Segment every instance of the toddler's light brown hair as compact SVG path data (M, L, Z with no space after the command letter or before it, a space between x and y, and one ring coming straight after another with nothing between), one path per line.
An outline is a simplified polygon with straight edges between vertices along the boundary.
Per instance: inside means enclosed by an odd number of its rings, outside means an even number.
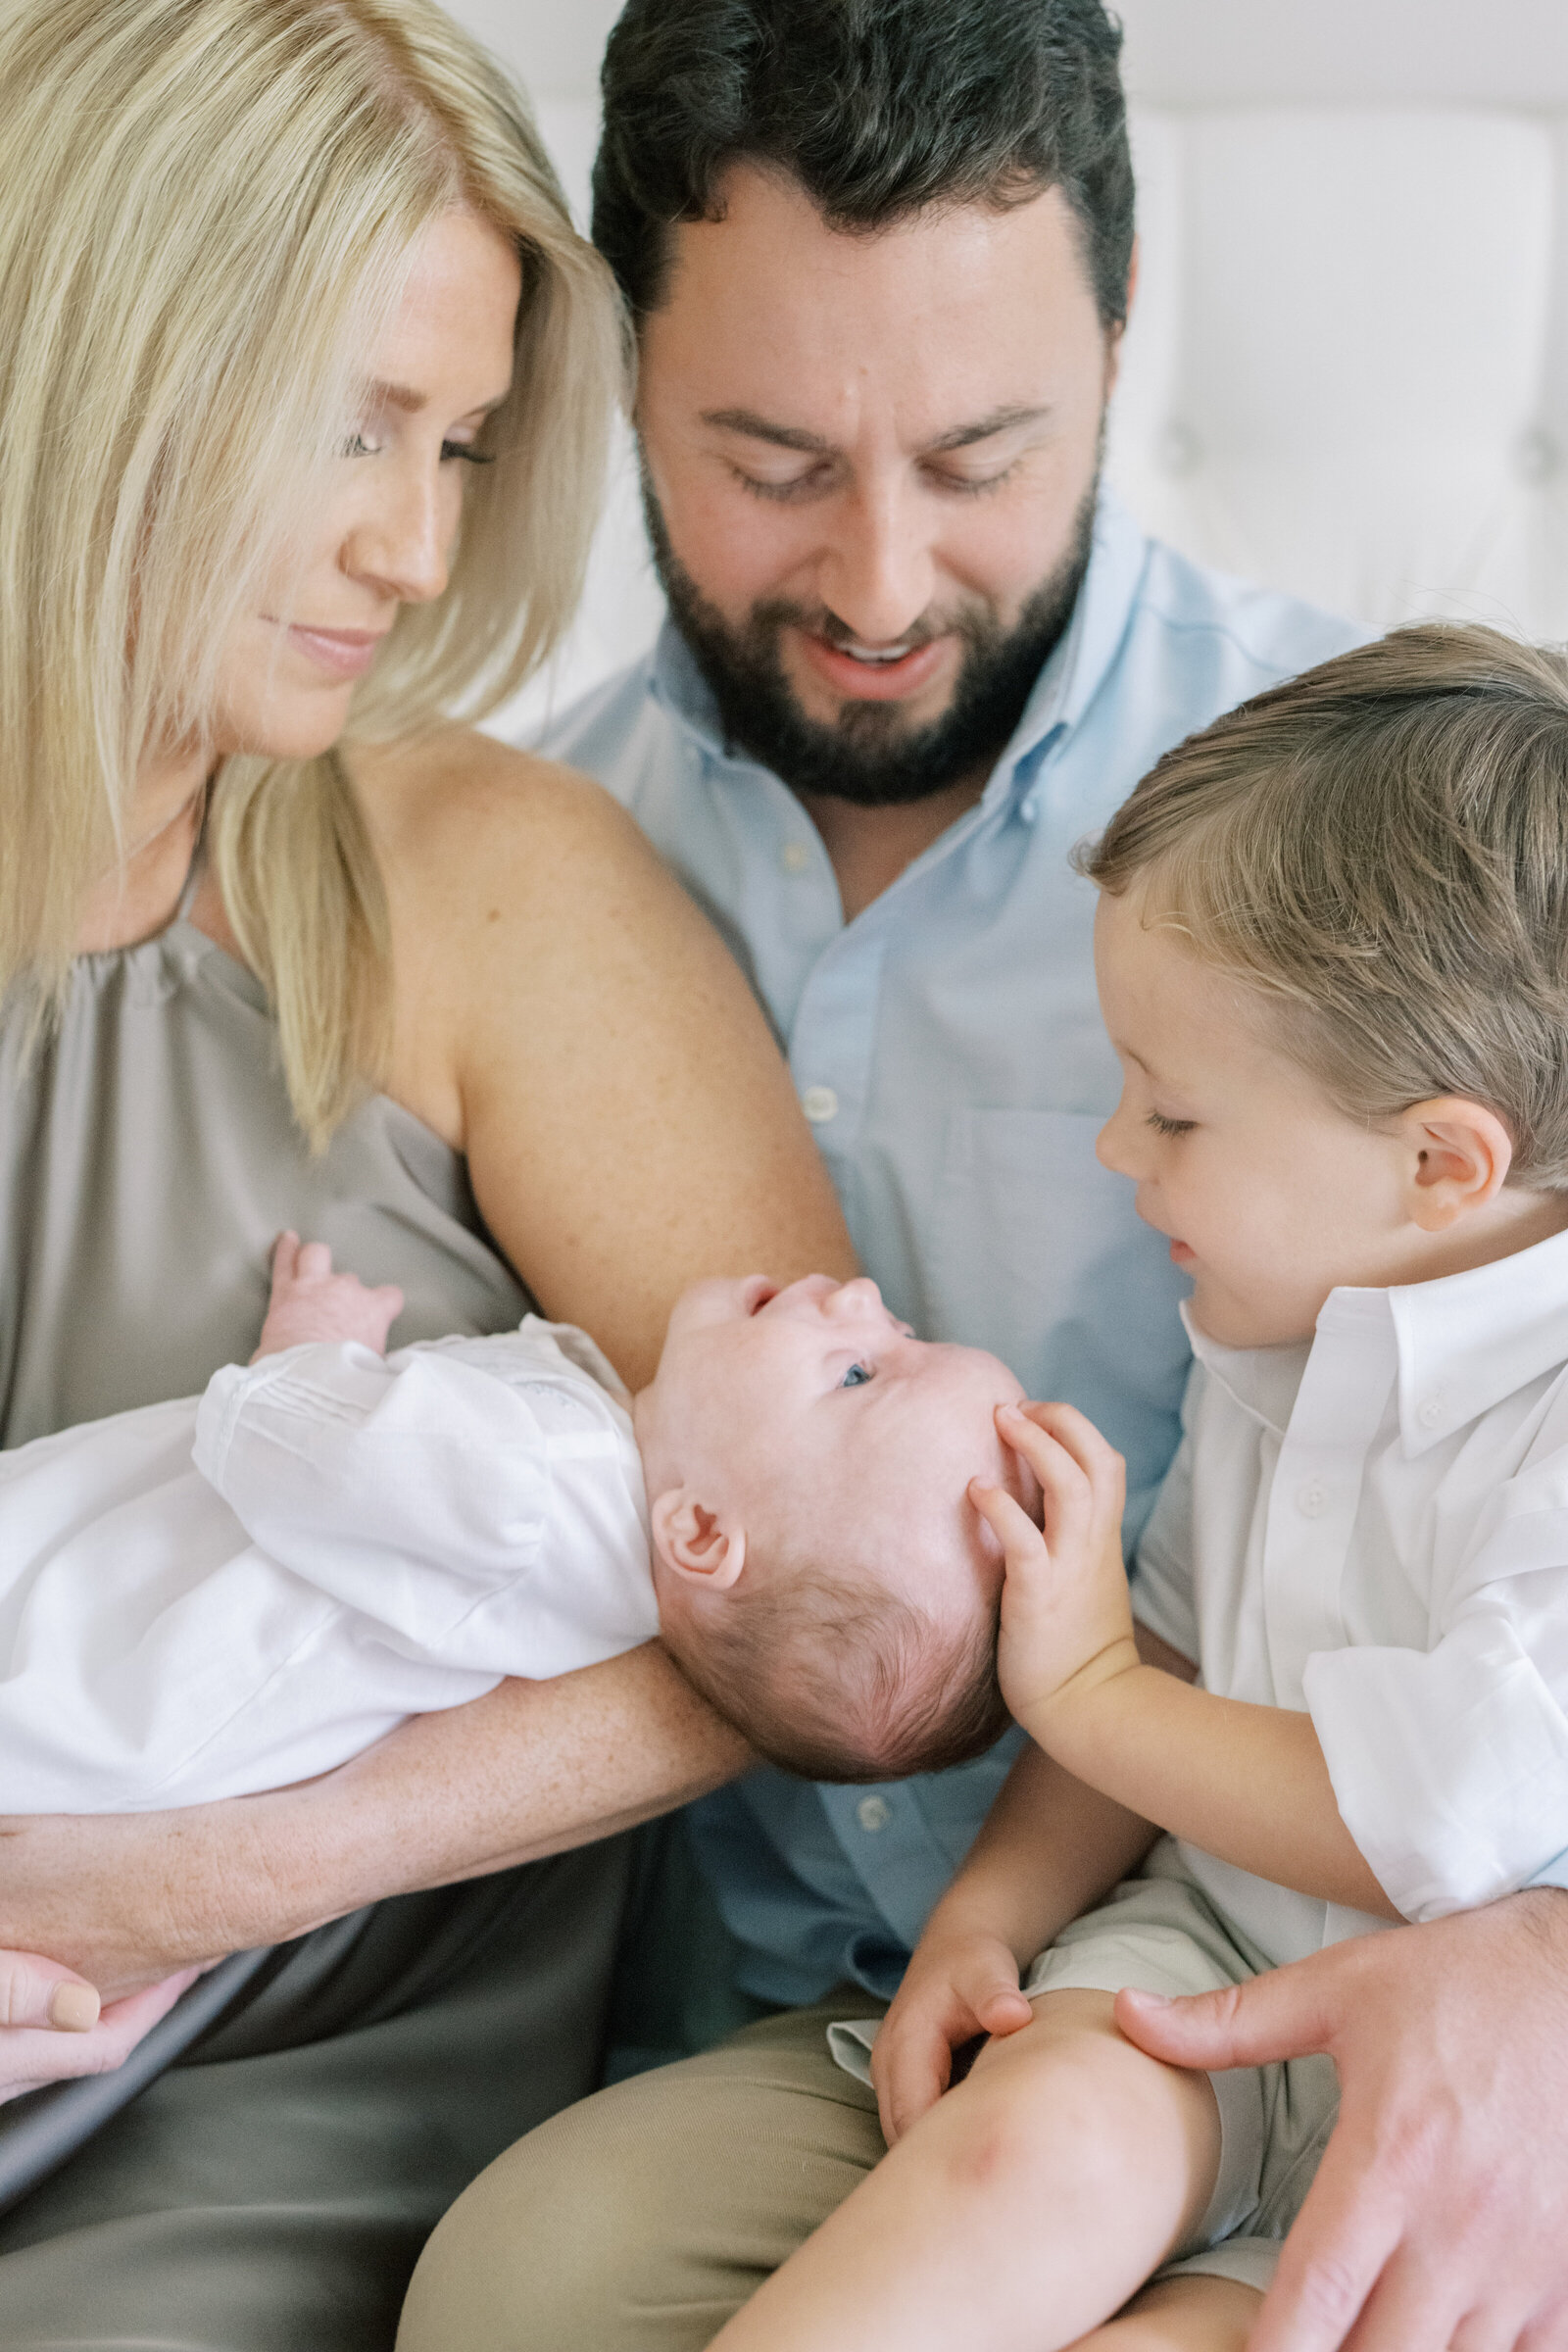
M1076 862L1107 894L1141 893L1146 922L1183 935L1201 958L1265 997L1278 1043L1348 1115L1377 1123L1429 1097L1454 1093L1493 1108L1515 1143L1509 1183L1539 1191L1568 1190L1568 658L1482 627L1428 624L1404 629L1335 659L1250 701L1168 752Z

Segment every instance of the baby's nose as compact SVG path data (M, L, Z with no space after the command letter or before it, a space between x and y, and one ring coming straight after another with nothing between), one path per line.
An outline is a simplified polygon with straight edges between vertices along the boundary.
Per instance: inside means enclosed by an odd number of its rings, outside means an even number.
M829 1312L843 1314L862 1312L869 1308L874 1309L882 1307L881 1294L877 1285L870 1277L858 1277L842 1285L825 1298L824 1305Z

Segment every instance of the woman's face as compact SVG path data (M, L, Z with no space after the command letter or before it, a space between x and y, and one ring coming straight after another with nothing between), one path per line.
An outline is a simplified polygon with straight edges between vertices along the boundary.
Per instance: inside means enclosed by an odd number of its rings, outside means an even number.
M302 562L292 561L258 612L238 625L222 655L218 752L304 760L326 750L343 729L354 688L369 668L403 603L431 601L444 591L473 448L486 416L506 397L511 381L521 270L514 251L499 232L472 213L454 209L419 238L402 300L369 366L370 390L313 519Z

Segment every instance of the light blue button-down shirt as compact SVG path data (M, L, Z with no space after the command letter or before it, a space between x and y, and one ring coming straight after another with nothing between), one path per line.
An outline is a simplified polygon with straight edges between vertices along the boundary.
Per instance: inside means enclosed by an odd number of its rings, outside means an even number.
M1174 1450L1188 1353L1166 1244L1134 1218L1131 1187L1094 1159L1095 1136L1118 1097L1118 1071L1098 1014L1090 950L1095 892L1067 861L1166 748L1238 702L1357 641L1364 633L1290 600L1209 573L1154 543L1107 497L1073 622L1047 664L981 799L853 922L845 924L831 863L808 815L780 779L727 747L706 688L672 627L646 661L586 699L551 734L550 753L600 778L633 813L731 943L784 1045L862 1261L894 1309L926 1336L969 1342L999 1353L1034 1396L1071 1399L1127 1456L1133 1536ZM763 1769L694 1809L699 1844L726 1916L745 1948L748 1989L778 2002L810 2001L847 1977L891 1994L927 1914L965 1853L1015 1750L1012 1739L970 1766L875 1789L817 1788Z

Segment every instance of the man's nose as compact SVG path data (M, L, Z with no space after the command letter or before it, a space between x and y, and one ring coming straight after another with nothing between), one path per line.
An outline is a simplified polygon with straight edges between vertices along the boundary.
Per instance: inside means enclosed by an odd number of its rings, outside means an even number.
M915 625L932 602L936 573L928 517L922 514L911 487L892 483L857 487L839 502L830 536L820 558L817 585L822 602L859 643L874 647L894 646Z

